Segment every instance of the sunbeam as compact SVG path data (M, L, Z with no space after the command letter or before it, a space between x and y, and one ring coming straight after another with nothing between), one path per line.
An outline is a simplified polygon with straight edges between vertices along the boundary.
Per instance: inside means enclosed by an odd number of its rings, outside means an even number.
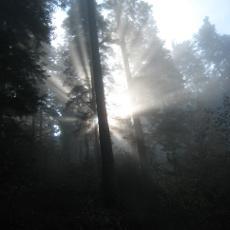
M48 87L52 89L55 93L57 97L62 103L66 103L67 102L69 98L68 95L70 91L70 89L69 87L64 85L62 81L55 75L51 75L51 72L50 74L51 76L47 79L46 83Z

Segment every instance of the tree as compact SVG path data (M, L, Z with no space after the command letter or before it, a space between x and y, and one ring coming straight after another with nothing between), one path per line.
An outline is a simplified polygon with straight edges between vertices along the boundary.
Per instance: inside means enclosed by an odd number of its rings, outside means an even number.
M158 38L156 25L153 19L151 7L146 2L137 0L123 1L109 1L105 1L104 8L108 14L106 18L107 24L109 28L111 36L105 42L118 45L120 49L129 92L133 106L138 109L132 115L139 157L142 163L145 164L147 160L146 145L144 142L145 133L143 129L142 120L147 111L152 109L155 105L155 101L163 103L162 97L166 100L171 97L176 95L183 88L182 77L176 69L167 50L163 48L163 42Z
M104 195L107 203L113 202L114 186L114 167L112 146L111 141L107 117L105 102L104 87L103 82L101 65L100 60L99 47L97 31L96 16L96 11L95 4L94 0L87 0L88 6L88 14L89 26L90 40L92 60L92 74L96 99L97 111L98 116L99 132L100 142L102 161L102 174Z
M2 104L1 105L1 116L8 113L19 115L31 113L35 111L39 102L41 99L41 95L39 95L39 88L38 86L47 76L41 60L41 56L44 55L43 43L49 42L50 34L50 13L53 6L53 1L42 0L30 1L7 1L3 0L0 4L0 16L1 29L0 41L1 45L0 50L0 69L1 75L0 96Z
M229 35L221 35L216 32L215 25L211 24L208 17L206 17L203 22L202 26L199 30L195 37L195 42L196 40L197 47L201 52L201 54L203 58L209 66L212 66L212 70L214 70L217 74L223 78L229 78L229 67L230 69L229 63L230 57L229 53L230 37Z
M103 54L99 52L99 36L98 23L100 22L99 17L96 12L96 7L93 0L82 1L82 0L70 1L69 16L65 22L67 26L70 44L70 48L67 52L67 62L69 62L65 71L67 78L67 85L69 80L74 87L71 93L72 97L71 103L76 105L78 109L78 115L81 114L85 119L81 121L82 125L86 124L89 119L92 118L95 112L97 113L99 130L99 136L101 152L102 178L102 187L105 200L107 204L112 202L114 190L114 167L112 146L111 142L106 110L105 103L104 87L101 63L101 57ZM81 106L88 109L81 110ZM87 141L87 136L85 136L85 144ZM86 151L87 149L87 143L86 145Z
M186 108L184 117L179 119L185 126L184 138L180 138L180 143L184 148L183 153L188 156L187 160L191 162L191 168L197 168L196 164L199 164L199 170L201 174L206 170L209 164L213 164L213 168L218 167L216 163L212 162L214 158L222 162L229 150L228 140L229 140L226 130L228 126L229 107L229 56L228 52L229 42L229 35L221 35L216 32L215 25L211 24L208 18L206 17L203 24L193 39L174 46L173 55L175 64L185 79L185 87L188 91L187 95L185 99ZM226 160L226 166L228 164Z
M185 41L185 42L173 46L173 59L177 68L183 76L184 80L185 88L189 89L189 90L197 95L204 89L206 81L207 81L206 71L203 61L202 63L202 58L198 55L196 51L193 43L189 41Z
M6 162L6 169L11 163L9 162L19 163L18 158L23 158L24 161L30 161L32 154L29 155L33 142L30 138L31 130L29 124L35 128L35 122L29 123L29 119L28 115L33 115L45 99L40 90L42 88L41 84L43 83L47 76L43 59L45 52L44 44L49 43L51 32L50 20L52 11L55 6L55 1L42 0L28 1L30 0L20 1L6 1L4 0L0 2L0 81L0 99L1 103L0 110L0 114L1 132L0 141L2 152L3 162Z
M202 96L208 101L207 97L212 100L211 104L206 102L206 106L212 109L215 116L218 121L220 121L216 123L220 125L216 126L217 130L222 130L219 134L223 135L224 139L226 138L226 142L221 144L226 146L228 146L227 141L228 138L225 136L226 132L224 130L222 125L228 128L228 116L229 112L228 107L229 96L230 68L230 58L229 54L230 40L230 35L222 35L218 34L214 25L210 21L208 17L204 17L203 24L195 36L195 42L196 52L200 55L202 62L205 66L205 71L208 78L208 83L204 89ZM217 134L216 139L219 139ZM218 134L218 132L215 133Z
M212 79L216 79L216 86L218 86L220 92L224 95L229 95L230 69L230 57L229 53L230 41L230 35L221 35L216 32L215 25L211 24L208 17L206 17L203 22L203 24L199 30L195 37L196 46L201 55L206 66L206 70L211 76L212 74Z
M131 17L136 17L135 13L137 13L140 11L132 12L138 8L143 10L143 7L148 6L141 2L141 3L134 1L123 2L121 1L106 1L104 6L110 13L108 20L108 24L110 27L110 33L112 34L111 39L109 39L110 42L114 40L120 46L126 78L129 93L131 97L132 104L134 105L135 101L133 97L135 95L131 95L132 81L133 76L131 72L129 60L130 55L128 55L127 46L127 39L130 39L125 32L126 30L134 34L138 31L139 35L140 35L137 40L141 38L141 32L136 30L132 31L138 23L134 20L128 20L127 13ZM133 123L134 128L136 137L137 149L139 154L139 158L142 166L146 164L146 153L142 127L140 119L137 114L133 113L132 115ZM143 23L145 20L144 14L140 14L144 18L141 18ZM138 13L137 20L140 18ZM133 39L130 43L134 43ZM139 49L138 45L136 48ZM137 7L141 5L142 7ZM148 19L148 14L147 19Z

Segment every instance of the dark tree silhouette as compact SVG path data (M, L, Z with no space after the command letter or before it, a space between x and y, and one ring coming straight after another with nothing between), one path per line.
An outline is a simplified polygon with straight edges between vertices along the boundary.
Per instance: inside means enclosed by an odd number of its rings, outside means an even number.
M1 82L0 89L1 111L0 110L1 116L4 114L27 114L36 111L37 106L41 98L39 94L38 84L39 84L47 77L41 60L41 56L44 54L43 43L49 42L50 36L50 11L54 1L41 0L29 1L7 1L3 0L0 4L0 28L1 32L0 39L0 64Z
M101 148L102 164L102 179L104 194L107 203L113 202L114 186L114 166L112 146L111 141L109 128L107 119L107 115L105 103L104 87L100 59L98 37L97 32L96 17L96 11L95 4L94 0L87 0L88 5L89 27L90 38L92 61L92 75L94 83L94 87L96 99L96 103L98 116L99 132L100 144Z

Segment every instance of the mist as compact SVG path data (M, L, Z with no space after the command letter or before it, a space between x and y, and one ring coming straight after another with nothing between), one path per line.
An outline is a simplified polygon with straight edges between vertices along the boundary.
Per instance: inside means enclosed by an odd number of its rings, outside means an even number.
M0 213L3 229L188 229L230 229L230 188L229 184L230 172L230 32L227 26L227 2L220 1L218 8L213 0L209 4L205 1L200 4L195 1L178 1L110 0L67 0L6 1L2 0L0 4L0 71L1 75L0 92L0 143L1 147L0 162L0 196L1 202Z

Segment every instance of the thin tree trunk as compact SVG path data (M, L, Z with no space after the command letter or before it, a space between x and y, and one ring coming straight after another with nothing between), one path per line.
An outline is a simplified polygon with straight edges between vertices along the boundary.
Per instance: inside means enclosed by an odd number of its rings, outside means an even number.
M33 142L35 142L36 138L36 118L34 113L32 116L32 134Z
M98 128L99 127L95 126L94 131L94 146L95 154L96 162L99 169L100 165L100 161L101 163L100 158L100 148L99 141L98 132Z
M117 23L117 29L119 41L119 45L120 45L123 62L125 70L126 77L128 90L130 97L132 103L135 104L135 101L131 92L132 84L132 77L129 64L128 55L127 53L125 40L124 29L121 31L118 30L122 27L121 24L121 13L122 9L118 7L115 10L116 19ZM146 156L146 149L143 137L143 131L140 118L138 114L136 114L132 113L131 116L133 123L134 128L138 154L142 168L146 165L147 161ZM120 4L115 0L114 0L117 6Z
M85 160L88 161L89 159L89 153L90 155L89 147L89 143L88 134L85 134L84 138L85 152Z
M114 162L113 155L112 146L109 128L105 103L104 84L103 85L102 71L101 67L99 49L97 29L96 20L96 9L94 0L87 0L88 6L88 13L89 29L91 48L91 61L94 87L95 91L97 109L99 129L99 135L101 151L102 163L102 187L104 194L104 198L107 205L112 205L114 198Z
M82 145L82 140L78 141L78 153L79 159L79 163L82 163L83 162L83 158Z
M132 113L131 116L133 120L133 124L135 132L136 141L137 145L137 149L139 157L141 164L141 166L145 166L146 164L146 150L144 141L143 137L144 135L143 130L140 119L139 115L137 114ZM128 55L126 49L126 47L124 37L122 38L120 38L120 44L121 52L125 70L127 82L128 90L129 94L131 98L132 103L135 104L135 102L131 93L132 83L132 78L129 64Z
M40 141L42 141L43 129L43 112L41 108L40 107L40 111L39 114L40 112L39 117L39 137Z

